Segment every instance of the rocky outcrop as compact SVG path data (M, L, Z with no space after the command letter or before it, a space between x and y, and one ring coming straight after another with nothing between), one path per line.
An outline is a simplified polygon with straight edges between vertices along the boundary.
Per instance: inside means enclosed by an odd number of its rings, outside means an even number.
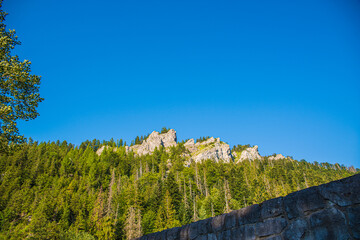
M213 146L207 147L204 149L198 154L192 157L195 162L201 162L202 160L211 159L217 162L221 161L228 162L232 161L232 157L231 152L229 145L224 143L216 142Z
M285 159L286 157L281 154L275 154L277 155L268 157L269 160L276 160Z
M195 152L197 150L197 146L195 146L195 142L194 139L189 139L184 145L187 150L191 153Z
M103 146L99 148L96 152L96 153L99 157L105 149L106 146Z
M140 144L130 147L130 150L134 151L135 153L139 155L143 155L152 153L155 149L156 148L160 148L158 147L162 146L166 148L169 147L174 146L177 144L177 140L176 131L172 129L171 129L166 133L160 134L159 132L155 131L154 131L150 134L146 140L145 140Z
M194 240L213 239L217 240L248 239L265 239L269 240L286 239L360 239L360 173L353 176L326 184L292 193L286 196L269 200L262 203L250 206L225 214L202 220L182 226L143 236L137 239L143 240L158 239L171 239Z
M262 159L258 151L258 146L250 147L244 150L240 153L232 153L229 145L223 142L218 138L211 137L201 142L199 141L195 143L194 139L189 139L184 145L187 151L182 155L185 159L185 165L188 166L193 162L200 162L204 160L211 159L216 162L230 162L234 161L234 155L236 158L236 162L240 162L246 159L251 160ZM144 155L153 153L154 149L162 147L167 148L177 145L177 138L175 129L171 129L167 132L162 134L154 130L142 143L130 147L126 146L125 147L126 152L132 151L137 155ZM96 151L97 155L101 155L105 148L109 148L109 146L103 146ZM283 155L279 154L275 157L269 157L269 159L278 159L283 158Z
M190 152L190 156L191 160L196 162L200 162L204 160L211 159L217 162L221 161L228 162L232 161L233 159L229 145L220 141L220 138L216 138L211 137L205 141L201 142L194 143L194 139L192 139L188 140L185 144L186 149Z
M256 145L252 147L250 147L242 151L239 158L238 158L237 162L240 162L247 159L249 160L262 159L262 157L259 153L258 150L258 146Z
M99 157L105 149L108 149L112 147L109 146L103 146L99 148L96 152L96 153ZM116 150L117 152L117 147L113 148L114 153Z
M278 160L285 159L292 161L293 161L293 158L289 156L285 157L285 156L281 154L277 154L274 156L269 156L268 159L271 160L276 160L274 161Z
M198 142L194 145L198 146L202 145L206 145L216 142L220 142L220 138L216 138L216 139L213 137L210 138L206 140L201 142Z
M214 138L212 137L204 141L195 143L194 139L189 139L184 145L188 152L184 154L185 159L186 157L185 165L189 166L192 161L199 162L204 160L211 159L217 162L221 161L228 162L233 161L233 157L229 145L225 143L220 141L220 138ZM135 145L130 147L126 146L125 147L126 152L133 151L135 154L140 155L151 154L156 148L160 148L161 146L166 148L177 145L177 141L176 130L171 129L166 133L159 134L161 133L154 131L140 144ZM100 156L104 150L110 148L109 146L103 146L97 150L96 154Z

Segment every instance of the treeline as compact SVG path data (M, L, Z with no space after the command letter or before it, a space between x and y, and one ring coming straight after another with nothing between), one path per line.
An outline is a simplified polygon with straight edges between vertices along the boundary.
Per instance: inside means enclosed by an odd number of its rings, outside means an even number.
M136 135L135 140L132 140L130 146L137 145L137 144L141 144L148 138L150 134L145 134L147 135L137 136ZM159 133L161 134L166 133L171 129L169 128L163 127ZM125 144L119 144L116 146L126 146L126 141ZM124 141L121 139L118 141L122 143ZM103 145L107 145L109 144L105 144Z
M240 163L215 163L209 160L198 164L192 163L190 167L185 167L183 155L186 151L182 143L166 152L164 148L156 149L153 154L139 157L131 153L126 153L124 147L114 141L102 142L95 140L86 142L77 147L66 142L39 143L30 141L10 155L0 155L0 239L127 239L181 225L227 212L305 188L353 175L356 169L349 169L343 166L325 163L321 164L302 161L283 160L273 161L268 160L244 161ZM100 157L94 152L104 143L117 147L116 153L111 149L106 149Z
M241 152L246 149L251 147L253 147L249 145L251 144L246 144L248 145L234 145L232 149L232 152Z
M209 137L211 136L207 136L205 137L201 137L197 139L196 138L196 143L200 142L198 143L200 143L205 141L211 138Z

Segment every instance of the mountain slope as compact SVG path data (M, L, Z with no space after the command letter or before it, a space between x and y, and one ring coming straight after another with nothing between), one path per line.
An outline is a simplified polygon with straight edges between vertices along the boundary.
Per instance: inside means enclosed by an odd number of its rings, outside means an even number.
M113 141L104 142L105 147L100 155L95 153L101 146L98 141L86 142L77 147L67 143L27 143L11 155L0 155L0 238L9 239L125 239L184 224L200 219L206 218L279 196L283 196L297 190L353 175L356 171L337 164L315 164L283 158L270 160L271 156L258 159L235 161L217 161L213 160L188 161L198 155L191 153L184 142L178 143L168 146L163 145L153 148L151 154L140 154L132 151L133 147L116 145ZM235 152L242 154L239 146Z

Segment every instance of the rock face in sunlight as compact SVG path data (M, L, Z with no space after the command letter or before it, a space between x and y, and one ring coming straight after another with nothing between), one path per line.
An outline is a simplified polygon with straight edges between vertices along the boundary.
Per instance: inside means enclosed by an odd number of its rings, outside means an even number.
M233 160L230 148L228 144L221 142L219 138L214 138L212 137L202 142L195 143L194 139L188 140L184 145L190 154L184 155L191 161L199 162L203 160L210 159L214 160L216 162L222 161L229 162ZM133 151L139 155L151 154L155 149L161 146L166 148L177 145L177 141L176 130L171 129L166 133L161 134L155 131L151 133L147 139L142 143L131 147L128 149Z
M106 146L103 146L99 148L96 152L97 155L100 156L104 150Z
M109 146L103 146L99 148L96 152L96 153L99 157L103 152L106 148L107 149L112 148ZM113 148L113 149L114 153L117 149L117 147Z
M196 148L194 139L189 139L184 145L187 150L191 153L195 152L197 150L197 146Z
M276 156L271 156L267 159L272 160L276 160L285 159L286 157L281 154L276 154Z
M262 159L262 155L261 157L258 151L258 146L256 145L252 147L250 147L241 152L241 154L237 162L240 162L246 160L246 159L251 160Z
M160 148L161 146L167 148L172 146L176 146L177 142L176 130L170 129L168 132L160 134L159 132L155 131L152 132L141 144L135 145L130 147L126 146L125 147L126 152L133 151L138 155L140 155L151 154L155 149L156 148ZM111 147L107 146L101 146L96 152L96 154L100 156L106 148L107 149ZM114 151L118 150L114 147Z
M160 134L159 132L155 131L154 131L149 135L147 139L142 142L141 144L135 145L129 148L132 150L137 154L139 155L143 155L152 153L155 149L156 148L158 148L162 146L166 148L172 146L176 146L177 142L176 130L170 129L168 132Z
M211 159L217 162L221 161L228 162L232 161L233 159L229 145L220 141L220 138L216 138L211 137L205 141L201 142L194 143L194 139L192 139L188 140L185 144L186 149L190 152L191 160L195 161L196 162L200 162L204 160Z
M227 162L227 163L235 161L237 163L247 160L252 161L258 159L260 160L264 158L259 154L257 145L247 148L240 152L232 152L229 145L218 138L211 137L207 139L200 140L195 143L195 139L190 139L185 142L184 146L186 150L182 155L186 160L184 165L189 166L193 162L198 163L210 159L216 162ZM128 152L132 151L139 156L153 153L156 148L164 147L167 151L171 146L177 146L177 137L175 129L171 129L165 133L161 133L154 131L140 144L138 144L130 147L125 145L125 151ZM287 158L280 154L268 157L269 160L278 160ZM110 148L109 146L101 146L95 153L100 156L104 150ZM117 150L117 148L113 148L113 152ZM287 159L291 159L288 156Z

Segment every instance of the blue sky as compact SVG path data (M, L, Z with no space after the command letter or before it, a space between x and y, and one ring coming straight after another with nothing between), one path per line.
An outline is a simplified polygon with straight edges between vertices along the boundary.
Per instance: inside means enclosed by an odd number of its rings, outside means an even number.
M36 120L19 123L20 132L39 141L54 141L58 139L78 144L85 140L98 139L122 138L129 142L138 135L144 135L165 126L177 129L179 139L204 136L219 137L230 144L257 144L261 155L280 153L309 161L328 162L360 167L360 2L356 0L248 1L204 1L200 0L182 1L108 1L5 0L3 9L9 13L6 23L9 28L16 30L22 44L13 51L22 59L31 59L33 73L42 76L41 95L46 99L38 108L40 115Z

